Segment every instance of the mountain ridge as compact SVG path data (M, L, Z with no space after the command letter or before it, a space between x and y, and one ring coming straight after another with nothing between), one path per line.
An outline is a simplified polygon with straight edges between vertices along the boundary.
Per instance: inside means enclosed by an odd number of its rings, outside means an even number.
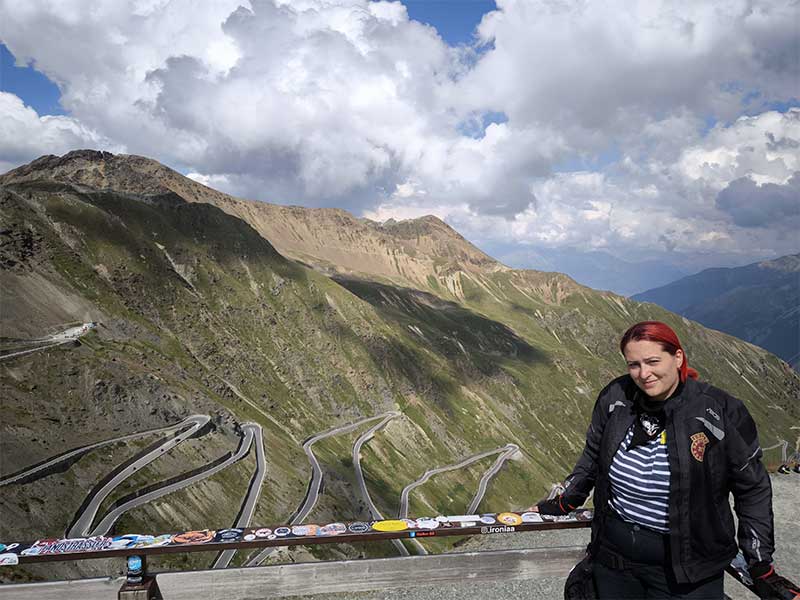
M281 253L291 258L312 264L320 269L352 275L362 274L416 287L428 287L427 276L434 275L444 283L451 273L461 270L474 274L512 270L478 249L440 219L431 215L407 221L381 223L359 218L342 209L286 206L239 198L214 190L146 157L88 150L75 150L61 157L48 155L0 176L0 184L21 183L44 179L138 194L155 195L172 192L188 202L210 203L246 221L273 244Z
M637 300L655 303L708 326L731 334L772 351L796 368L800 367L800 253L758 262L740 267L707 269L669 284L632 296Z

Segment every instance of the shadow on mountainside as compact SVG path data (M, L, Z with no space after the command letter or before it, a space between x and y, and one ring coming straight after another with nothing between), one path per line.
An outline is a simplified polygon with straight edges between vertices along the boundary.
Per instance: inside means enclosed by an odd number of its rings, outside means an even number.
M2 186L9 190L34 199L51 217L73 226L96 241L123 247L136 256L142 252L154 252L153 241L162 243L175 242L206 248L214 259L222 263L232 259L249 258L267 259L271 268L283 267L285 271L300 273L302 269L279 254L272 244L244 221L210 204L187 202L172 192L156 195L139 195L108 190L97 190L56 182L36 181ZM87 206L93 206L100 211L91 211Z
M459 385L459 381L450 382L440 373L422 348L434 351L447 363L451 370L450 375L461 379L474 380L497 375L510 360L528 365L550 361L546 353L532 346L504 324L487 318L457 304L419 290L397 287L369 281L335 276L334 280L355 295L372 305L387 322L395 324L409 339L411 343L405 344L380 339L374 342L373 355L379 362L396 365L416 387L433 385L446 393L452 385ZM389 360L380 360L385 354Z

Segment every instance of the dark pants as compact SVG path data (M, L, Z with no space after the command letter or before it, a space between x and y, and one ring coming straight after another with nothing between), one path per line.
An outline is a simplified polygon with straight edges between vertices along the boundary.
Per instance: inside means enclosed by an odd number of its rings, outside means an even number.
M603 558L609 556L600 549L594 564L594 576L599 598L605 600L683 599L688 600L724 600L723 588L724 572L705 580L691 584L680 584L676 582L669 564L668 537L652 530L623 521L616 517L608 517L601 546L625 561L623 569Z

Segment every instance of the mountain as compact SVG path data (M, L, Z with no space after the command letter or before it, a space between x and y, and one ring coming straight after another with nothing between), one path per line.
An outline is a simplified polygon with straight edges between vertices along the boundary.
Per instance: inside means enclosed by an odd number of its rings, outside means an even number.
M164 429L196 416L205 424L185 441L129 476L103 500L96 518L145 490L172 484L227 460L256 424L262 428L266 472L252 522L262 524L288 523L308 491L311 467L302 443L335 427L360 423L313 446L324 474L322 493L307 522L370 519L354 470L353 443L378 422L363 419L398 413L361 448L360 460L372 499L385 516L397 515L401 490L431 468L456 463L469 456L515 443L519 449L491 481L480 511L527 507L567 473L580 450L597 391L625 368L615 348L621 332L636 320L659 319L670 323L685 341L692 365L707 379L741 397L754 413L765 445L796 437L790 427L799 417L800 377L769 352L651 305L584 287L563 274L511 269L486 255L437 218L377 224L340 211L285 207L234 198L201 185L148 158L78 150L60 157L47 156L0 176L0 393L3 415L0 433L1 540L61 537L114 472L152 452ZM244 459L210 476L122 514L114 532L159 532L232 526L260 464L251 450ZM498 457L490 455L465 468L436 476L412 493L410 515L459 514L469 505L481 478ZM99 574L117 568L95 560L0 572L0 578L33 579ZM284 560L392 555L396 548L388 544L343 545L291 550ZM206 568L213 557L169 554L152 561L153 568ZM86 444L104 444L9 483L11 476ZM62 344L63 330L78 322L100 324L79 339ZM450 541L424 541L430 552L450 545Z
M621 295L629 296L642 291L666 284L691 273L689 269L663 261L650 260L642 261L628 261L617 258L606 252L600 251L582 251L566 248L560 249L542 248L526 249L504 247L494 251L504 263L521 268L534 268L561 272L567 274L581 284L597 289L609 290Z
M706 326L723 331L769 350L797 368L800 364L800 253L736 268L709 269L666 285L634 296L636 300L654 303L699 322Z

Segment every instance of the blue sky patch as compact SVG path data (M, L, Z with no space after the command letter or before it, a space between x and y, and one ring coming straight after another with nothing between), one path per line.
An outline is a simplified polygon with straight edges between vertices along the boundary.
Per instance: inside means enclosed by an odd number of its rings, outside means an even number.
M496 10L495 0L406 0L402 3L407 7L409 18L433 26L448 45L455 46L461 44L471 44L475 41L473 35L474 31L485 13Z
M27 105L34 109L40 115L62 115L66 114L60 103L61 92L56 84L32 66L19 67L15 66L15 57L4 44L0 44L0 91L16 94Z

